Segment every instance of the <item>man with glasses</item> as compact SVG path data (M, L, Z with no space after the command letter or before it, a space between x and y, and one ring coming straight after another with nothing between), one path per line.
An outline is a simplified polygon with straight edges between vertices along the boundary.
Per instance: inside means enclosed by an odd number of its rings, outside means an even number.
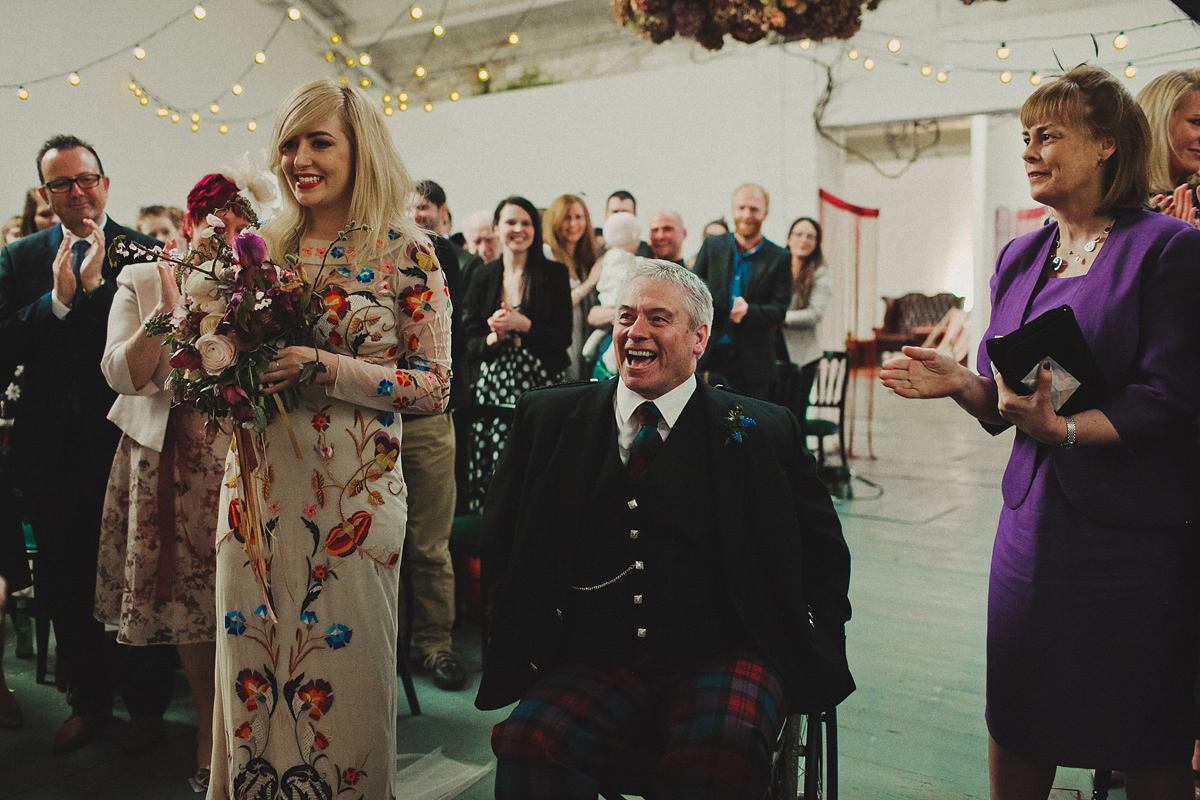
M59 135L48 140L36 156L42 194L62 223L0 249L0 352L26 366L21 409L12 432L12 453L39 551L36 576L38 596L48 601L57 643L56 678L66 684L72 714L55 735L54 752L68 752L89 741L110 716L117 674L134 723L126 728L125 750L143 750L161 736L161 716L169 700L172 676L169 658L174 648L118 647L93 615L99 534L107 480L121 431L105 418L116 397L99 369L106 338L107 319L122 262L113 260L106 247L122 235L153 247L157 242L106 217L105 209L109 180L93 147L75 137Z

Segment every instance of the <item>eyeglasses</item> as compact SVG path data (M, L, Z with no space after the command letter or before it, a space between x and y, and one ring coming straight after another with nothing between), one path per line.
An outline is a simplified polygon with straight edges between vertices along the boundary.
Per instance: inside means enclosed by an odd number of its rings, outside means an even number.
M72 178L63 178L48 182L43 185L50 192L56 194L62 194L69 193L73 184L77 184L81 190L91 189L97 186L103 176L99 174L85 174Z

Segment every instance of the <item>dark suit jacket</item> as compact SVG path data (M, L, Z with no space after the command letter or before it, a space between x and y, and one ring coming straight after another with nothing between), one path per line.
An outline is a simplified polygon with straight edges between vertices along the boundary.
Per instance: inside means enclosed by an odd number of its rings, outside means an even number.
M1119 215L1101 251L1085 276L1068 279L1078 284L1071 304L1084 336L1113 394L1098 406L1121 436L1122 446L1065 449L1043 445L1018 430L1002 484L1005 505L1019 508L1029 493L1035 465L1043 458L1053 458L1054 472L1068 501L1080 514L1100 524L1139 528L1182 524L1195 520L1200 467L1197 463L1196 422L1200 406L1200 319L1197 315L1197 300L1200 296L1200 231L1177 219L1145 210ZM1012 240L1001 252L991 283L992 305L990 324L983 340L1009 333L1028 320L1026 311L1057 232L1056 223ZM980 374L991 378L991 362L982 343L976 364ZM995 433L1003 427L986 426Z
M689 402L702 404L703 431L676 429L671 435L704 435L711 472L723 487L714 500L724 579L741 624L766 660L779 672L794 708L811 711L830 708L854 690L845 655L844 624L849 618L849 554L827 490L817 478L796 419L785 408L700 384ZM613 414L616 379L600 383L566 385L526 392L517 403L516 419L486 499L481 546L483 582L494 611L476 706L482 709L498 708L519 699L539 677L549 674L561 661L562 623L558 614L569 590L566 570L577 542L574 525L594 484L594 472L616 445ZM729 441L728 414L735 405L756 421L740 443Z
M106 479L120 431L105 418L116 397L101 372L100 365L106 337L107 317L116 288L116 276L127 260L113 261L111 245L121 234L153 247L157 241L122 226L109 218L104 228L106 252L102 273L106 282L89 298L78 292L66 317L61 320L52 313L53 261L64 234L60 225L20 239L0 250L0 349L13 353L25 369L21 406L12 434L13 458L22 467L18 475L23 487L48 486L53 479L83 468ZM112 441L107 463L85 463L81 439L95 445L86 449L91 454L102 453Z
M544 298L542 314L531 316L531 330L521 335L522 345L538 358L548 373L553 374L566 369L569 364L568 349L571 341L572 309L569 278L566 266L555 261L545 260L544 267L550 275L547 283L548 297ZM496 352L496 348L487 348L486 339L490 332L486 319L500 307L503 294L503 261L498 259L473 271L467 291L463 317L463 329L469 356L476 363L491 360Z
M775 332L783 322L792 294L791 256L787 250L764 238L761 248L752 258L752 264L742 295L750 307L741 322L734 326L732 337L734 352L748 381L765 384L775 376ZM734 234L707 237L697 255L693 271L707 283L714 300L714 314L707 355L714 348L724 332L732 302L730 293L734 252Z

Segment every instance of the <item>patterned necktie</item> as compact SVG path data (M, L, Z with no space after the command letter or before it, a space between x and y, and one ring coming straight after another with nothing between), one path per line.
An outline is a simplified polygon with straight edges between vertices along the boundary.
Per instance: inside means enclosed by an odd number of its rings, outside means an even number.
M627 467L630 477L634 480L640 480L647 473L650 463L663 444L657 426L662 417L654 403L647 401L639 405L634 412L640 427L631 445Z

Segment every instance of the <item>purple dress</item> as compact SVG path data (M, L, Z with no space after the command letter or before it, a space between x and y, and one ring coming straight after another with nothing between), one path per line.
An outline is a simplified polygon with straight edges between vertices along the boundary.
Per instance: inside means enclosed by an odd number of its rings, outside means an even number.
M1197 323L1192 319L1200 285L1187 287L1184 252L1200 253L1200 231L1182 232L1184 240L1165 245L1178 230L1152 223L1152 215L1126 215L1085 277L1046 280L1037 278L1053 237L1053 226L1011 243L993 280L993 313L988 337L1006 333L1039 314L1065 303L1071 305L1115 392L1101 407L1122 437L1122 447L1063 450L1039 444L1018 431L1004 483L1005 504L1000 517L990 572L987 641L987 719L990 735L1004 747L1065 766L1128 769L1186 761L1192 752L1192 690L1196 673L1195 542L1188 523L1194 516L1197 388L1190 378L1175 380L1175 372L1196 372ZM1155 462L1192 484L1182 505L1179 486L1163 479L1156 489L1138 487L1139 464ZM1137 421L1139 410L1158 424L1142 430ZM990 375L990 365L981 346L980 373ZM1106 345L1115 336L1123 337L1124 348Z

